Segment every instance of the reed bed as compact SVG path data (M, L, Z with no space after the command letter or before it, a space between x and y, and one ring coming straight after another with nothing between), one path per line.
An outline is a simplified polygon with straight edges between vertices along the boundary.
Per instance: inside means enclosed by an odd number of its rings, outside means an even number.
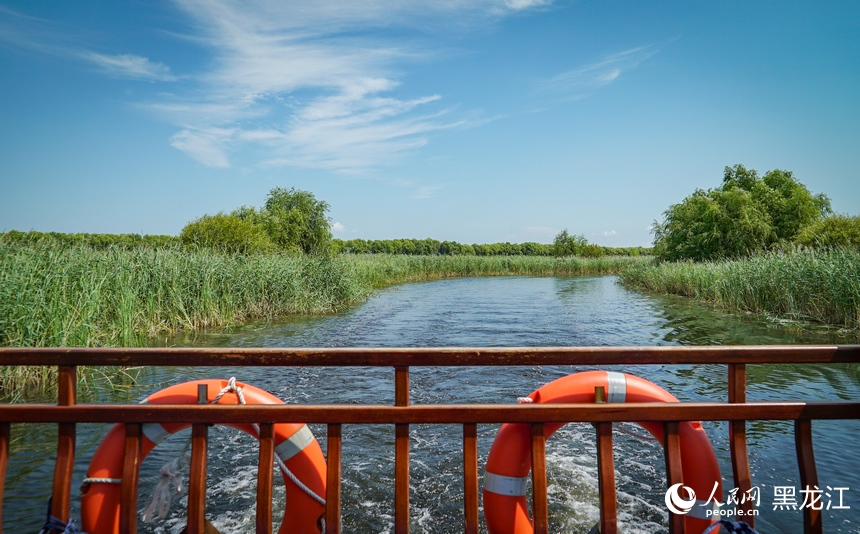
M769 253L741 260L698 263L686 262L665 263L645 262L632 265L621 273L622 283L631 287L701 299L729 309L770 315L778 318L827 324L853 330L860 329L860 249L833 249L829 250L799 250Z
M633 265L650 262L649 257L613 256L594 258L577 257L557 258L541 256L421 256L368 254L342 256L350 264L359 278L372 289L398 284L446 278L496 276L540 276L563 275L616 274Z
M157 335L179 330L227 325L252 319L273 318L290 314L316 314L333 312L365 298L369 292L347 263L329 258L295 257L279 255L253 256L235 256L206 251L184 251L178 248L146 249L109 248L101 250L86 246L66 246L50 242L22 245L0 241L0 346L42 347L47 346L145 346ZM0 396L4 396L23 383L38 388L54 382L54 370L30 367L0 367Z

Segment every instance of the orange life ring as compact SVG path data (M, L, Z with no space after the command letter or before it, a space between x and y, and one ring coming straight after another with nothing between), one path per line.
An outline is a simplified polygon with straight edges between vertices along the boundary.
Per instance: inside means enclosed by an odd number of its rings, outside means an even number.
M502 426L491 448L486 468L483 491L484 508L488 531L493 534L511 533L518 534L533 533L533 525L528 511L526 487L531 466L530 425L506 423ZM590 371L569 375L549 383L529 395L533 403L593 403L595 386L604 386L608 402L679 402L676 398L664 389L644 379L624 373L601 371ZM698 499L685 516L686 532L701 532L719 517L706 518L704 504L717 482L716 500L722 500L722 481L717 459L707 436L699 422L680 422L679 427L683 484L693 489ZM662 444L663 440L662 424L658 422L639 422L647 430ZM545 426L547 438L566 423L552 423Z
M119 532L120 486L117 481L122 477L125 434L124 424L116 424L109 430L96 451L87 471L87 479L105 479L112 480L89 482L83 489L81 505L82 529L91 534L106 534ZM275 453L298 479L318 496L325 497L326 463L320 447L307 425L298 423L279 423L274 426ZM286 507L279 533L319 533L324 506L296 485L286 474L282 472L286 486ZM198 380L175 385L152 394L143 402L151 404L197 404L197 384L207 384L210 403L228 385L227 380ZM190 427L190 424L171 424L148 423L143 425L141 460L160 442L171 434ZM284 404L281 400L267 392L253 386L237 383L247 404ZM240 404L236 394L227 394L218 399L218 404ZM257 433L252 425L229 425L256 437Z

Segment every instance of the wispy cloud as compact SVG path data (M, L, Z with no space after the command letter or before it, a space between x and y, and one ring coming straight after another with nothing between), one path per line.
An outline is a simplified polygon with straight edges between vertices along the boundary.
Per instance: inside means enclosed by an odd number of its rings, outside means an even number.
M201 129L185 129L172 136L169 142L172 146L186 153L204 165L212 167L229 167L228 152L230 143L237 137L236 129L210 127Z
M432 186L423 186L418 189L413 193L412 197L418 199L426 199L433 198L437 191L441 189L442 186L434 185Z
M598 90L611 84L622 77L624 73L636 67L656 54L661 50L662 46L650 45L630 49L607 56L600 60L559 74L553 77L539 82L539 92L560 96L565 99L578 100L589 96Z
M169 68L161 63L152 61L147 58L132 54L108 55L91 52L83 52L80 57L95 64L108 74L113 76L132 79L159 81L175 81L176 77L171 74Z
M403 74L414 63L432 58L434 47L425 41L436 33L463 31L520 12L548 7L554 0L315 0L311 2L284 2L280 0L173 0L190 23L185 34L178 37L200 45L210 55L197 72L176 72L164 62L125 50L109 52L76 39L74 29L52 21L32 18L0 6L0 43L86 61L108 76L150 82L176 82L171 93L161 92L137 104L177 128L169 144L208 167L230 167L232 157L249 147L260 165L307 167L355 173L394 161L403 154L424 146L436 131L476 124L473 117L455 117L456 103L446 103L442 95L431 91L416 94L402 84Z
M262 165L311 167L352 173L390 162L401 154L426 145L432 132L466 125L467 119L453 119L440 94L398 96L407 91L400 87L398 68L428 53L406 41L385 39L377 29L445 26L454 16L460 22L501 15L548 5L551 0L400 0L357 2L350 0L319 0L314 2L177 0L177 4L190 16L194 30L193 38L211 49L214 57L213 68L199 76L199 87L193 95L177 96L173 101L152 103L152 109L162 112L179 108L182 118L170 117L182 129L170 142L205 165L229 165L230 152L251 145L265 149ZM211 131L231 132L229 136L211 135Z
M137 80L160 81L175 81L176 77L171 74L169 67L161 63L136 54L107 54L96 52L89 46L74 37L69 28L64 28L57 23L47 20L26 15L0 5L0 42L19 49L39 52L44 54L81 60L97 66L103 72L113 77Z

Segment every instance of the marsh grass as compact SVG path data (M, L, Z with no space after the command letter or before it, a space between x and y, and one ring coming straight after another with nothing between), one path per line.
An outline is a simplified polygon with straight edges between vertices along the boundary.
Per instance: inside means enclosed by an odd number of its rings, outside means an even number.
M496 276L538 276L604 274L618 274L629 266L650 261L648 257L612 256L597 258L583 258L577 257L557 258L541 256L424 256L368 254L342 256L351 266L360 280L370 288L375 289L397 284L446 278Z
M648 257L555 258L538 256L422 256L388 255L293 256L279 254L233 255L204 250L191 251L173 247L150 248L102 247L46 241L21 243L0 239L0 346L37 347L66 346L145 346L171 332L232 325L251 320L272 319L297 314L324 314L338 311L366 299L374 289L405 283L457 277L522 275L527 276L619 274L628 286L700 299L728 308L860 330L860 250L800 251L770 254L737 261L698 263L657 263ZM39 391L56 383L55 368L0 366L0 397L11 400L22 386ZM122 387L134 378L132 369L92 368L81 371L81 387Z
M766 254L740 260L696 263L688 262L659 263L645 262L632 265L621 273L622 282L629 287L696 298L730 309L770 315L778 318L821 323L853 330L860 329L860 252L856 249L833 249L829 250L798 250Z
M292 314L318 314L336 311L366 297L369 290L356 277L352 268L345 262L334 259L275 255L237 256L205 251L185 251L178 248L118 248L96 249L88 246L66 245L48 241L24 245L0 241L0 346L37 347L68 346L88 347L109 346L145 346L156 335L181 330L225 325L260 318L272 318ZM23 383L37 390L55 382L55 368L0 367L0 396L7 397ZM103 379L109 374L96 370L81 371L81 381Z

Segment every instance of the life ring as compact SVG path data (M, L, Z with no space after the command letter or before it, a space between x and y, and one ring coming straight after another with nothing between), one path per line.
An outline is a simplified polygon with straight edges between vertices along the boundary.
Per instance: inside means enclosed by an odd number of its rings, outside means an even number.
M506 423L501 428L490 450L484 478L483 501L488 530L492 534L518 534L533 533L533 525L528 512L526 488L531 465L530 425ZM595 386L605 387L607 402L679 402L676 398L664 389L644 379L624 373L601 371L589 371L566 376L549 383L530 394L529 399L535 403L591 403L595 401ZM717 460L707 435L699 422L680 422L679 427L683 484L691 488L698 499L685 518L686 532L701 532L719 518L706 518L704 504L717 482L718 487L714 496L717 501L722 500L722 480ZM663 444L663 425L658 422L639 422L639 424ZM545 433L548 438L566 423L553 423L545 425Z
M122 475L125 435L124 424L116 424L108 431L96 451L87 470L87 480L97 479L85 484L82 490L81 513L83 530L91 534L111 534L119 531L120 494L121 488L118 482ZM274 425L275 453L301 482L318 496L325 497L326 465L320 446L307 425L298 423L280 423ZM324 506L289 479L283 472L286 489L286 507L279 534L296 533L319 533ZM228 380L196 380L168 387L149 396L144 402L150 404L197 404L197 385L206 383L210 404L228 385ZM141 462L158 443L178 431L189 428L191 424L172 424L147 423L142 425L142 439ZM246 404L284 404L281 400L265 391L250 385L235 383L236 388L240 388ZM240 404L238 394L222 395L217 404ZM256 437L257 433L253 425L237 424L231 426Z

